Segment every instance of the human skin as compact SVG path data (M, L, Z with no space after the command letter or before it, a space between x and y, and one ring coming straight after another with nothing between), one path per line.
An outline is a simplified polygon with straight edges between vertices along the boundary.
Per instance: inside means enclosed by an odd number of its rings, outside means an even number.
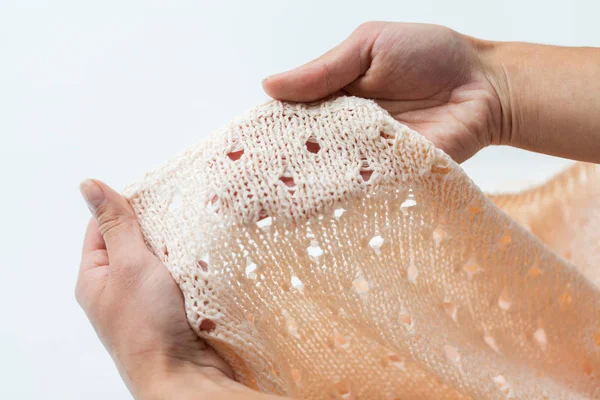
M370 22L360 26L343 43L306 65L265 79L262 86L270 96L280 100L306 102L320 99L340 91L348 94L375 100L396 119L422 134L458 162L463 162L488 145L508 145L542 153L591 162L600 162L600 81L600 48L572 48L519 43L490 42L469 37L442 26L383 22Z
M395 118L423 135L460 163L486 146L503 144L579 160L600 162L600 98L594 94L600 93L600 50L591 48L563 48L520 43L488 42L465 36L444 27L431 25L374 22L362 25L344 42L316 60L296 69L264 79L263 85L267 93L276 99L301 102L317 100L339 92L374 99ZM133 211L125 199L102 182L86 179L80 188L93 215L85 235L82 259L76 289L76 297L111 356L134 397L143 400L173 399L177 400L222 398L267 400L281 398L256 392L236 382L228 365L198 338L188 324L181 292L164 266L146 247Z
M278 398L254 391L234 381L232 372L228 365L194 333L187 321L182 293L166 268L146 247L134 212L126 199L101 182L93 180L87 180L81 183L81 191L93 215L87 229L84 241L82 259L75 291L76 297L104 345L112 357L122 377L135 398L144 400L173 399L211 399L215 398L268 400Z

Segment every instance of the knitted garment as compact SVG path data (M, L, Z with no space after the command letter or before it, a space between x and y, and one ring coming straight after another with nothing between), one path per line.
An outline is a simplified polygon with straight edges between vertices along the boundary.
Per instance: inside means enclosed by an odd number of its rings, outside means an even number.
M149 247L163 260L184 294L188 319L193 328L230 364L240 382L262 391L309 399L600 399L600 273L600 168L589 164L577 164L542 186L519 194L486 197L450 158L417 133L400 124L372 101L350 97L341 98L312 104L291 104L274 101L258 107L126 189L125 193L136 212Z

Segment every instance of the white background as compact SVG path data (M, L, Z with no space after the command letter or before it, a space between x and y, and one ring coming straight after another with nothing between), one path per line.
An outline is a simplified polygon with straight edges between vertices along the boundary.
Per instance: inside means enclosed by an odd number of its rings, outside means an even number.
M354 1L82 1L52 1L0 0L0 399L126 399L130 398L109 358L74 299L73 293L83 232L89 215L78 194L78 183L85 177L101 178L118 189L255 104L266 100L259 83L264 76L305 63L342 40L363 21L386 20L438 23L485 39L530 41L555 44L600 46L599 6L597 1L486 1L482 0ZM506 148L485 150L464 165L467 172L486 190L502 189L518 183L539 181L563 166L565 161Z

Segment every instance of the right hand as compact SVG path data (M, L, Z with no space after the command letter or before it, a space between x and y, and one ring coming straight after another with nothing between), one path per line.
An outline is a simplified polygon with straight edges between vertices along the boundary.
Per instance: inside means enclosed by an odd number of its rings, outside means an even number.
M502 86L503 74L491 72L491 68L485 65L477 50L486 48L486 43L460 34L448 28L432 25L380 22L370 22L360 26L342 43L319 58L299 68L267 78L263 81L264 90L275 99L302 102L319 100L341 90L350 95L373 99L397 120L420 133L458 162L463 162L487 145L504 143L510 138L510 119L506 104L502 101L496 87Z

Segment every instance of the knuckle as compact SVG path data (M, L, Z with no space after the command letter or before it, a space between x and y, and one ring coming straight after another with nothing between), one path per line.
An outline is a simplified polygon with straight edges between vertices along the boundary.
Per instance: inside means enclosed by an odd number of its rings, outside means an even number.
M98 251L91 253L89 256L91 265L95 267L107 265L109 261L107 256L106 251Z
M98 214L97 216L99 228L102 234L105 238L117 236L123 232L134 228L137 222L134 217L126 213L123 213L110 208L107 208L98 210Z
M90 265L94 267L109 265L108 253L104 250L95 250L97 251L93 251L88 254L85 261Z
M382 23L378 21L368 21L362 23L356 28L355 33L355 34L360 35L366 35L371 33L376 30L380 27Z
M331 71L327 63L323 63L321 68L323 69L324 82L325 86L327 92L330 93L332 92L334 87L333 78Z
M362 22L357 28L356 31L361 32L367 31L370 30L375 22L373 21Z

